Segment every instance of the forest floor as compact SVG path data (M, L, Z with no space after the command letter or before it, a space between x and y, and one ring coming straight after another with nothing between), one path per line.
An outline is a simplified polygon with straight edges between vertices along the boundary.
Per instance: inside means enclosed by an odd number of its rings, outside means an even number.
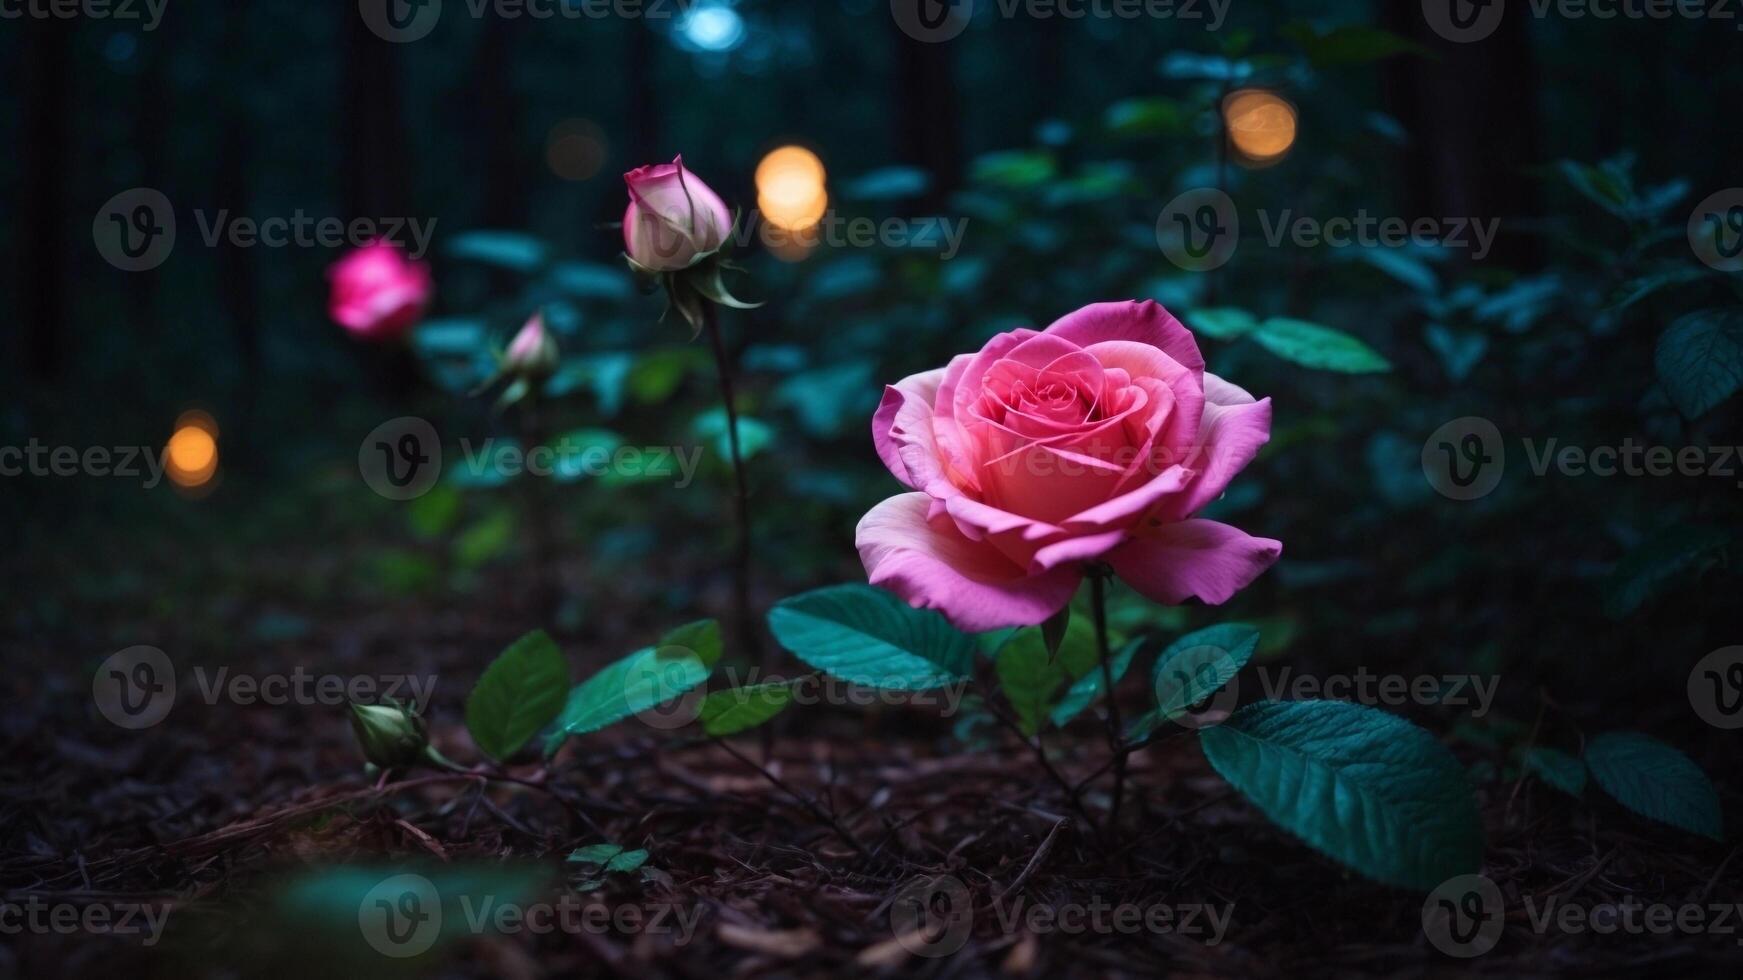
M859 973L946 976L1445 974L1711 973L1743 967L1743 868L1735 845L1702 841L1593 799L1573 800L1535 781L1495 775L1478 787L1489 841L1483 870L1505 897L1504 931L1494 949L1469 961L1446 956L1424 936L1423 897L1359 879L1274 826L1214 775L1192 738L1170 738L1132 755L1118 823L1109 819L1113 784L1098 726L1086 720L1046 744L1064 781L1088 784L1076 807L1015 738L992 730L983 746L963 744L935 708L878 706L789 712L766 741L755 733L718 745L634 720L569 743L542 788L415 772L385 785L363 773L344 704L243 704L203 689L220 665L235 674L406 674L439 679L429 711L434 743L455 759L474 760L462 722L465 696L483 665L533 618L516 603L405 599L329 607L294 630L285 606L227 604L203 627L143 608L80 607L65 617L57 643L12 643L0 737L0 883L11 919L0 939L0 976L298 975L337 961L372 972L456 976L833 976ZM592 908L578 929L482 928L408 961L373 954L360 939L354 892L327 931L291 913L286 898L321 867L355 864L377 875L479 865L539 869L546 879L519 904ZM90 649L119 649L135 627L140 638L177 651L182 688L164 722L135 732L107 724L92 705ZM1587 913L1608 905L1731 906L1731 916L1694 930L1608 932L1538 920L1549 901ZM609 842L649 852L638 873L597 876L563 860L577 847ZM622 623L617 637L557 637L579 670L593 670L657 625ZM918 881L958 924L941 935L915 933L902 924ZM160 938L89 926L91 908L163 916ZM1454 750L1473 768L1485 762L1482 748L1460 743Z

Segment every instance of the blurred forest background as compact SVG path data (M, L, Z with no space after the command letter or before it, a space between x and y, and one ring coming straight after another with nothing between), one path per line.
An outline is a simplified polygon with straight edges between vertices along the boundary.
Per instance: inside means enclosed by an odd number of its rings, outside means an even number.
M123 479L7 478L6 646L31 658L94 657L129 641L211 651L244 642L291 657L322 656L325 612L443 607L490 618L500 640L539 624L516 598L523 550L513 492L451 482L409 508L367 493L354 463L363 434L395 415L429 417L447 441L510 434L486 398L468 397L487 346L544 306L564 351L560 424L642 446L705 441L717 400L707 349L634 289L618 258L624 170L676 154L748 213L759 159L785 143L811 148L825 164L830 207L844 216L968 219L961 251L836 247L780 256L752 246L739 292L768 305L725 318L753 428L759 604L824 582L860 580L852 526L894 487L872 451L866 424L882 385L976 347L995 330L1045 323L1091 300L1155 297L1200 330L1213 369L1277 404L1272 446L1216 511L1286 543L1283 563L1237 600L1237 612L1265 624L1270 655L1502 673L1503 714L1529 725L1542 689L1583 714L1699 733L1682 694L1690 663L1739 636L1729 545L1739 511L1736 478L1533 476L1519 443L1721 445L1738 439L1736 400L1685 416L1661 387L1653 351L1679 316L1738 305L1738 279L1695 262L1682 232L1695 202L1738 181L1743 37L1726 22L1538 19L1517 3L1486 42L1452 45L1429 30L1414 2L1232 3L1220 31L1200 20L1008 18L987 4L958 39L929 45L904 35L881 0L696 0L667 19L476 17L455 0L429 38L400 45L374 35L351 4L171 2L155 31L117 20L13 20L0 29L4 276L1 444L161 446L185 409L208 411L221 429L218 478L198 496ZM553 627L615 656L633 635L727 607L727 469L712 451L697 487L578 480L560 500L565 603ZM435 308L408 353L357 344L324 315L331 249L206 246L196 216L434 219ZM1500 220L1493 250L1269 247L1252 211ZM1196 310L1228 307L1318 322L1361 338L1393 366L1381 374L1314 372L1194 321ZM106 199L134 186L160 189L176 206L180 237L170 260L147 274L117 271L92 248L91 223ZM1437 496L1424 479L1418 453L1437 426L1473 414L1496 422L1510 454L1501 488L1472 503ZM1224 187L1246 221L1241 249L1213 274L1177 269L1157 245L1158 216L1181 191ZM1266 167L1225 160L1216 108L1227 91L1248 85L1280 93L1299 114L1294 146Z

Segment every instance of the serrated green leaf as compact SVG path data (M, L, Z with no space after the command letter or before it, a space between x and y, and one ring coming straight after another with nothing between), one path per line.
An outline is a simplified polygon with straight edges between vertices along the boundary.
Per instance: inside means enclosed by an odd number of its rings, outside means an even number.
M788 682L772 682L712 692L702 702L699 717L705 733L711 736L722 737L739 733L756 727L775 717L789 705L794 693L792 684Z
M1127 740L1136 740L1147 736L1164 722L1176 719L1194 705L1209 698L1231 681L1252 657L1261 635L1257 628L1245 623L1228 623L1202 629L1181 637L1169 645L1158 658L1152 670L1152 685L1157 697L1157 706L1129 726Z
M515 753L561 712L569 686L568 666L555 642L542 630L528 633L509 646L487 668L467 700L465 721L475 744L495 760L502 761Z
M1347 373L1378 373L1391 371L1390 363L1365 343L1352 335L1319 324L1288 318L1272 318L1262 323L1249 336L1267 350L1279 357L1309 368Z
M1524 753L1523 760L1526 767L1546 784L1571 796L1578 797L1582 795L1587 776L1586 764L1580 759L1568 753L1553 748L1537 746Z
M1428 732L1402 719L1366 706L1339 701L1260 702L1241 708L1220 725L1201 732L1201 745L1210 764L1268 817L1321 852L1382 883L1427 892L1453 876L1476 872L1482 863L1483 831L1474 797L1458 760Z
M782 600L768 613L768 624L778 641L807 664L841 679L871 687L915 691L929 690L970 679L975 649L974 640L952 627L937 611L913 609L890 592L869 585L851 584L826 587Z
M1585 760L1593 778L1605 792L1629 809L1645 817L1716 840L1723 840L1722 816L1719 799L1709 779L1691 759L1673 747L1636 732L1602 733L1586 745Z
M698 642L694 636L673 644L671 633L659 645L643 648L613 663L570 691L555 730L546 742L546 754L554 753L566 737L592 732L677 697L705 682L711 671L712 661L706 661L690 643Z
M1659 380L1681 413L1691 419L1701 416L1732 396L1743 386L1743 312L1732 309L1710 309L1687 314L1674 321L1660 338L1655 351L1655 364Z

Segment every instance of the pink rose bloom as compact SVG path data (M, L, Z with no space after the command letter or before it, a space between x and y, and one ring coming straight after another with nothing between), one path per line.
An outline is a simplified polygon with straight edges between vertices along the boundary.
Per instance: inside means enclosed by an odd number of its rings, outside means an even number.
M327 270L332 286L329 308L331 318L361 340L386 341L402 337L422 316L433 294L429 269L425 264L406 258L398 247L385 241L377 241L352 251Z
M713 190L684 168L681 155L671 163L639 167L624 175L630 198L623 225L626 252L638 265L656 272L676 271L692 265L699 254L714 252L722 246L733 225L733 213Z
M1194 596L1212 605L1224 602L1278 560L1282 544L1194 515L1215 499L1269 438L1271 404L1208 372L1192 333L1155 301L1094 303L1039 331L1020 329L994 336L978 353L958 355L946 367L911 376L888 388L873 420L873 442L890 472L917 492L898 494L875 506L857 525L856 544L872 583L892 590L916 607L937 609L961 629L972 631L1041 623L1070 601L1090 561L1104 562L1133 589L1158 602L1176 604Z

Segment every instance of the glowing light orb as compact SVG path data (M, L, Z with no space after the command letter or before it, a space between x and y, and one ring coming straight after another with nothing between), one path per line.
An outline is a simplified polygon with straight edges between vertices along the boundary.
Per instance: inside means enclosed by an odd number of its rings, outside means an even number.
M729 51L741 43L746 32L742 17L727 4L717 3L699 3L683 15L678 24L679 35L688 46L701 51L720 52Z
M1295 108L1287 101L1272 92L1259 89L1243 89L1230 94L1224 101L1223 114L1230 143L1241 156L1251 163L1266 164L1279 160L1290 150L1297 136L1297 116Z
M178 418L176 430L166 445L165 460L165 473L175 485L186 489L201 487L212 479L218 468L217 426L214 420L204 412L188 411Z
M767 154L757 167L755 178L758 194L758 208L764 220L776 228L791 231L809 228L823 218L828 206L825 168L815 153L801 146L787 145L776 149Z

